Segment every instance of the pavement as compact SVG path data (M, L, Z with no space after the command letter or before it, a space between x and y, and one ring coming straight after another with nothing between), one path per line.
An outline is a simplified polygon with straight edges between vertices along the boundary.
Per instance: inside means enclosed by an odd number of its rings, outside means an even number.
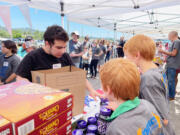
M170 101L170 118L171 122L174 127L176 135L180 135L180 74L178 77L179 82L177 86L177 90L176 99L174 101ZM95 90L96 89L100 89L101 88L100 81L99 79L89 79L89 80L93 86Z

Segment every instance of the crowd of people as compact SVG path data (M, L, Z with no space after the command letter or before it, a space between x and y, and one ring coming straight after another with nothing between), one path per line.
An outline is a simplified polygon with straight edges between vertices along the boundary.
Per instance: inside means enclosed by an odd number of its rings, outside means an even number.
M69 42L69 53L75 66L86 70L88 74L87 76L92 78L96 78L97 76L97 71L98 73L102 65L104 65L104 63L108 61L112 58L120 57L124 57L123 49L124 43L125 45L124 37L121 37L120 43L118 45L117 43L102 39L98 39L92 40L90 41L88 36L85 37L83 42L80 42L79 40L79 36L78 32L72 32L71 35L72 39Z
M114 111L113 112L109 120L110 124L107 130L107 135L122 134L134 134L135 132L139 135L151 134L152 135L175 135L172 123L169 118L169 101L175 100L177 77L180 66L180 41L178 38L178 33L175 31L170 32L168 37L171 42L168 46L158 42L156 44L151 38L144 35L137 35L133 37L125 42L124 37L121 37L119 43L112 42L102 39L89 40L88 36L85 37L83 42L78 41L80 36L77 31L71 34L72 39L70 41L68 35L62 27L55 25L48 27L44 34L44 46L36 49L33 45L33 41L32 37L27 37L25 40L25 44L17 50L17 46L12 40L2 41L2 53L0 56L0 85L12 82L16 80L25 79L32 81L31 71L58 68L71 65L81 68L87 71L87 77L96 78L99 71L104 94L103 97L109 99L109 104L107 107ZM86 80L86 86L90 93L94 98L97 96L102 96L94 90L88 80ZM158 62L153 61L155 57L160 57L167 66L161 66Z

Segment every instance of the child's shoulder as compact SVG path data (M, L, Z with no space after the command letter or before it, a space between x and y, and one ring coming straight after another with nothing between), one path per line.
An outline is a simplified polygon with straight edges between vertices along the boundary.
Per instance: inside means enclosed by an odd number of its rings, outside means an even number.
M155 69L151 69L146 72L145 73L141 75L141 82L144 83L153 84L151 83L160 81L164 73L164 70L161 68L157 68Z
M132 134L138 130L138 126L140 129L141 127L145 128L148 122L153 116L153 114L157 114L156 110L155 109L151 103L145 100L141 99L140 102L140 104L135 108L119 116L114 120L111 122L108 128L108 135L113 134L121 133L126 134ZM139 119L141 119L141 121L136 121ZM123 120L123 124L122 122ZM137 126L134 126L135 125Z

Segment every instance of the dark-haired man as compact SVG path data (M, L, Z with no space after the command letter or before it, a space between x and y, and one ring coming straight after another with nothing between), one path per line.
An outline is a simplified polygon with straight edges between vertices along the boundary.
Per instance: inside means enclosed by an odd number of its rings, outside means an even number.
M20 64L17 70L16 74L18 75L18 79L22 79L25 78L29 80L30 81L32 81L31 71L41 70L57 68L72 65L74 65L69 55L69 54L66 53L66 46L67 42L69 39L68 35L63 28L57 25L53 25L53 26L48 27L44 34L44 36L45 46L41 48L35 50L26 55L25 57ZM90 92L94 98L97 94L98 95L91 86L88 81L86 81L87 87Z

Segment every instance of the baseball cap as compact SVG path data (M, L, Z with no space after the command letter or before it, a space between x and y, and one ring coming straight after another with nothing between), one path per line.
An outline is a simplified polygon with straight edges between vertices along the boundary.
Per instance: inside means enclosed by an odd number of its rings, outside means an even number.
M78 36L79 36L79 35L78 31L75 31L71 33L74 34Z
M33 40L33 37L31 36L26 36L25 40L26 41L24 42L29 41Z

